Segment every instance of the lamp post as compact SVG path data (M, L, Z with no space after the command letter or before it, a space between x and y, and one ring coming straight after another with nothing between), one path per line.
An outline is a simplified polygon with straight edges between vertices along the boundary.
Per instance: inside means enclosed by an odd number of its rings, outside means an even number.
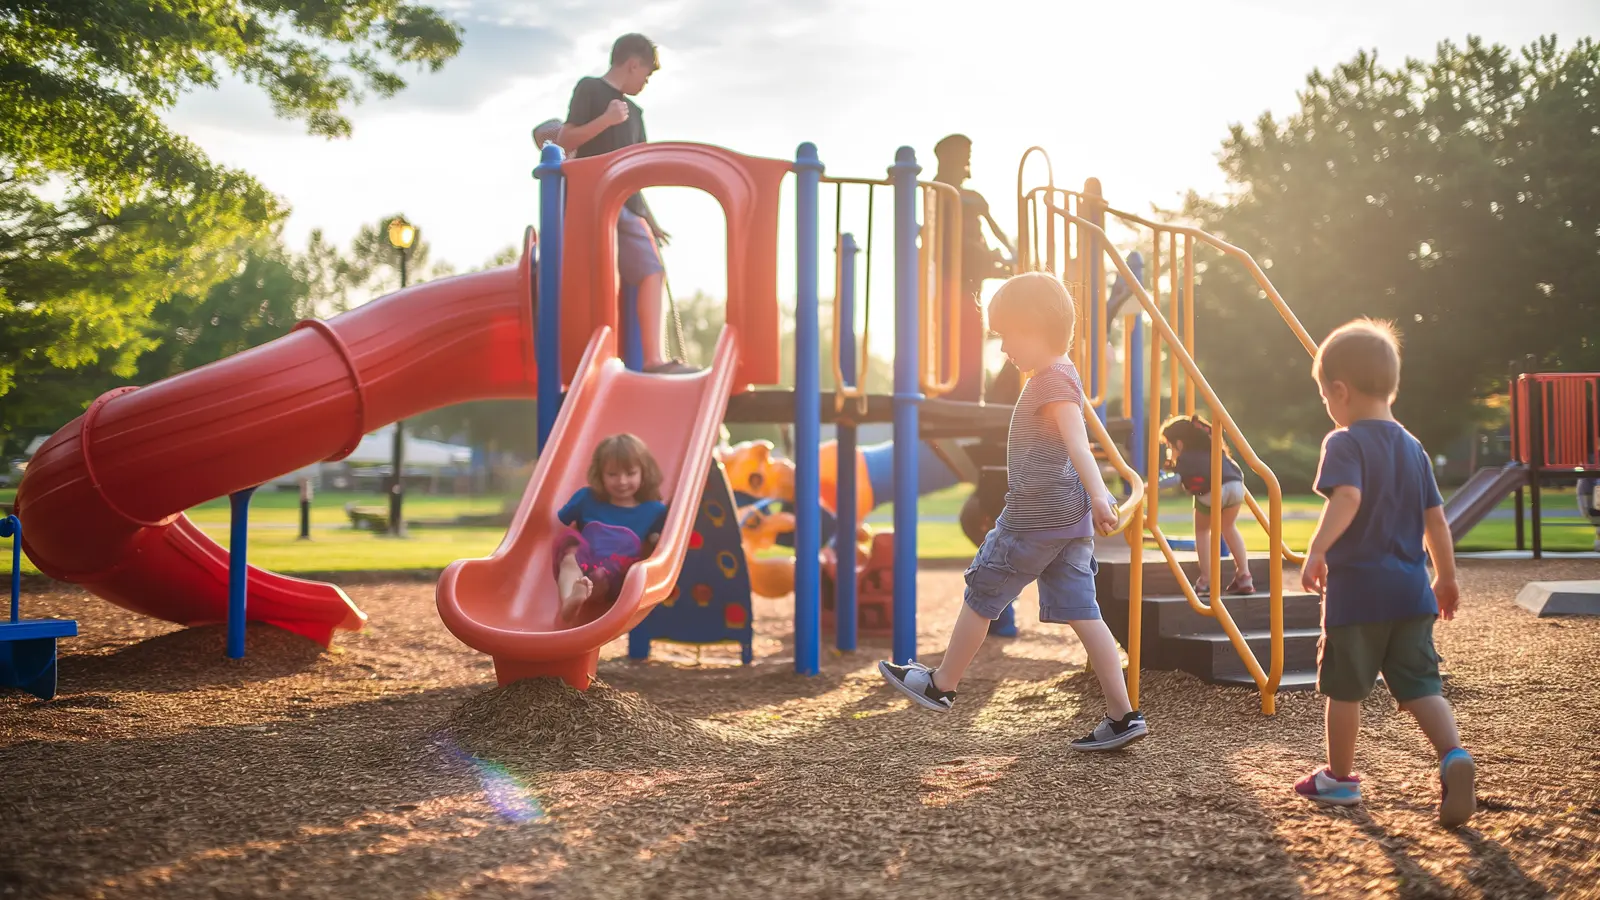
M402 537L405 533L402 511L403 499L404 421L395 421L392 450L392 475L389 498L388 534L393 537ZM397 216L388 222L387 235L389 243L398 251L400 286L403 290L407 285L407 264L410 251L416 241L417 229L401 216Z

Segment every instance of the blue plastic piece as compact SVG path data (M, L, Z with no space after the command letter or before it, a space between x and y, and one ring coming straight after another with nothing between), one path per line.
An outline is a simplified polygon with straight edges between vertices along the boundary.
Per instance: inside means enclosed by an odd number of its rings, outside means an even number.
M621 289L622 327L623 338L622 345L622 358L625 367L633 371L643 371L643 355L642 332L638 309L638 285L623 285Z
M835 507L839 522L844 523L835 540L836 572L846 574L835 579L835 626L836 648L843 653L857 650L857 579L852 576L857 566L857 547L852 526L858 519L857 467L853 464L857 454L857 427L852 424L840 424L837 429L836 476ZM857 247L853 234L844 233L840 240L841 283L837 302L839 306L840 333L834 337L840 348L840 366L845 386L856 386L855 284Z
M256 488L252 487L230 494L229 600L227 624L227 656L232 659L244 658L245 653L246 614L248 571L248 514L250 500Z
M20 689L43 700L50 700L55 696L57 688L57 638L77 635L76 620L54 619L21 620L20 609L21 525L17 516L7 516L0 520L0 539L12 538L9 621L0 624L0 686Z
M795 166L797 189L797 275L795 377L795 671L810 676L820 672L821 617L820 518L820 356L818 276L819 246L818 190L824 168L814 144L807 142L798 146Z
M560 296L565 180L561 170L563 155L560 146L552 142L544 146L539 164L533 172L540 183L539 265L536 282L539 299L536 334L537 406L537 449L541 452L553 427L561 405Z
M920 390L920 318L918 280L917 176L921 171L911 147L900 147L889 173L894 187L895 232L895 347L893 412L894 459L893 512L895 534L892 660L901 665L916 659L917 556L918 552L918 495L919 405L924 398Z
M695 645L736 642L741 646L741 661L748 666L753 658L753 615L749 575L745 562L733 494L724 469L715 463L708 473L693 528L699 540L691 540L673 595L654 608L629 634L629 656L635 659L647 659L653 639Z

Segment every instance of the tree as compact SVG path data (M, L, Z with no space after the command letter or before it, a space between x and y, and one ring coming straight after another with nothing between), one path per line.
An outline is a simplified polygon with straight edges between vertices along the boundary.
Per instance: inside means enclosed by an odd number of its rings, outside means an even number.
M1405 362L1397 413L1425 442L1443 444L1491 414L1482 401L1504 391L1508 366L1519 362L1545 369L1591 369L1600 363L1600 299L1593 291L1600 272L1600 103L1600 47L1586 38L1564 52L1552 36L1517 52L1470 37L1464 47L1442 42L1433 59L1384 68L1375 53L1364 52L1327 74L1312 72L1297 110L1282 121L1265 114L1251 128L1235 124L1219 158L1232 188L1224 198L1189 197L1184 210L1208 229L1254 254L1315 339L1357 315L1393 319L1405 335ZM1197 290L1200 363L1232 413L1272 437L1320 435L1328 426L1309 376L1309 359L1261 297L1256 283L1236 265L1208 267Z
M436 69L459 49L459 31L431 9L387 0L354 0L338 3L268 0L131 4L102 1L33 3L0 0L0 440L14 442L17 429L58 416L60 403L87 403L56 370L77 370L86 391L96 371L132 378L139 356L153 347L151 314L175 292L205 293L211 283L237 270L249 245L267 236L283 212L276 200L246 174L215 165L191 143L170 131L159 118L186 91L215 85L226 70L265 90L279 115L304 120L312 133L330 136L349 134L344 109L367 94L390 95L405 85L392 66L413 63Z

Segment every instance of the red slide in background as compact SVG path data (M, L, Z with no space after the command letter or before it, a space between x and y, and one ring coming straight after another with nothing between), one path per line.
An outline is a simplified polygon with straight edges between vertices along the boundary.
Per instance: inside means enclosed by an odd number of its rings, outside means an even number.
M501 685L526 677L557 676L583 690L595 674L600 647L630 630L673 591L685 553L740 358L733 328L724 327L710 369L691 375L647 375L626 370L617 356L614 332L603 325L593 335L573 378L566 399L504 540L490 557L457 561L446 569L437 587L437 604L442 621L464 644L492 656ZM630 568L617 601L602 617L569 629L556 624L559 603L553 571L552 548L560 527L555 513L585 483L590 456L602 438L625 430L642 438L660 464L669 512L654 554Z
M229 554L189 521L181 511L315 462L341 459L353 451L363 434L385 424L440 406L475 399L532 397L535 385L532 333L532 231L519 264L407 288L329 320L306 322L284 338L148 386L113 390L49 439L33 457L16 498L16 511L25 523L24 550L39 569L55 579L79 584L123 608L190 626L226 620ZM327 646L335 629L358 630L366 617L337 586L277 575L252 566L248 576L247 618L292 630Z

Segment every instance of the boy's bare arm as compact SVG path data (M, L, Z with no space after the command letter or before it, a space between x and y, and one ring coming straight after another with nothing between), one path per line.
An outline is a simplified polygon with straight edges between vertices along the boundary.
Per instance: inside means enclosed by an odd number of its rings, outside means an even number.
M1453 537L1442 506L1435 506L1425 512L1425 546L1435 569L1434 591L1439 604L1442 617L1447 620L1453 619L1459 602L1459 593L1453 549Z
M1070 459L1089 496L1096 526L1104 532L1114 529L1117 522L1116 509L1109 490L1105 484L1091 449L1081 406L1070 402L1055 402L1047 405L1043 411L1054 419L1063 438ZM1109 512L1109 522L1105 521Z
M1352 485L1342 485L1333 489L1324 506L1310 544L1301 573L1302 589L1319 594L1323 593L1326 583L1327 570L1326 555L1328 550L1349 527L1360 507L1361 491Z

